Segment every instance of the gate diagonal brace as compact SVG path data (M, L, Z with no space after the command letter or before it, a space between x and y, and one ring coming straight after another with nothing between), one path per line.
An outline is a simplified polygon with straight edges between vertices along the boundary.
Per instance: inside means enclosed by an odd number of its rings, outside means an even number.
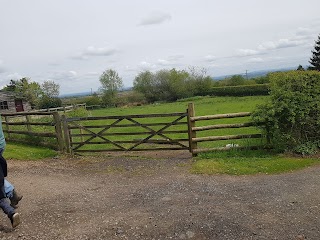
M79 128L84 130L88 132L93 135L93 136L87 139L87 140L80 144L72 150L76 150L78 149L95 138L98 137L102 139L108 143L112 144L118 147L123 150L127 150L127 149L120 145L116 143L115 143L108 139L98 134L101 134L109 129L113 126L122 121L125 118L122 118L117 120L109 126L106 127L97 133L94 132L90 130L85 127L74 122L69 122Z
M154 131L151 135L140 141L136 144L129 148L128 151L129 151L141 144L146 142L148 140L154 136L158 134L164 130L171 126L175 123L179 121L185 117L186 116L181 116L169 124L165 126L157 131L151 130Z
M165 135L160 132L160 133L157 132L153 129L131 118L125 118L128 120L134 123L135 123L135 125L142 127L148 130L153 134L155 134L152 136L158 135L165 139L166 141L167 139L168 144L172 144L177 145L184 147L187 147L179 142L176 142L171 138ZM169 126L168 127L173 125L174 122L171 122L172 124L169 123L169 124L165 126ZM182 119L181 117L180 121Z

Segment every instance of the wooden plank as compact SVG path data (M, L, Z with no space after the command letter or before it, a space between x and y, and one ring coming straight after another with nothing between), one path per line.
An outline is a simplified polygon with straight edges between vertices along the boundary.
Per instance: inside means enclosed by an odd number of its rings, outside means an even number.
M144 143L163 144L169 144L179 142L186 142L189 140L187 139L175 139L171 141L161 140L154 140L150 139ZM112 141L119 144L125 144L136 143L142 140L138 139L135 139L133 140L124 140ZM86 144L93 145L97 144L98 145L105 144L109 144L104 141L96 141L92 142L92 141L90 142L86 142ZM80 142L73 142L74 145L82 144L84 142L82 141Z
M59 151L62 152L63 152L64 148L64 144L63 139L62 130L61 121L59 113L55 112L53 115L54 120L55 124L55 131L58 144L59 148Z
M193 123L194 121L207 120L220 119L227 118L231 118L244 117L249 116L252 114L249 112L239 112L241 113L235 113L223 114L209 115L205 116L191 117L190 119Z
M189 145L189 152L191 152L193 156L197 156L195 155L197 154L193 153L194 150L197 149L197 142L192 141L193 138L196 138L196 131L193 131L193 128L195 128L195 121L191 121L191 120L195 115L195 111L193 102L188 104L188 109L187 111L188 115L187 120L188 118L188 127Z
M216 129L233 128L240 128L253 126L256 125L252 122L248 122L246 123L229 124L221 124L211 125L199 127L194 127L193 126L192 131L200 131Z
M157 131L150 131L148 132L124 132L106 133L101 134L95 133L102 136L126 136L143 135L148 135L153 133ZM168 131L164 131L161 133L166 134L185 133L188 133L188 131L186 130L172 130ZM74 133L73 135L72 133L72 137L93 136L92 135L94 134L86 133L82 133L84 134L79 133L79 134ZM159 135L161 134L157 134L155 135ZM165 137L168 138L168 136Z
M186 150L188 149L187 145L185 148L180 147L164 148L142 148L144 149L135 148L131 150L122 150L125 151L157 151L166 150L164 151L173 150ZM118 149L99 149L89 150L85 150L77 149L79 150L75 150L75 152L115 152L120 150Z
M103 128L111 126L109 125L83 125L84 127L89 129L96 128ZM115 128L130 127L135 127L138 125L136 124L118 124L111 127ZM163 126L168 124L168 122L164 123L143 123L144 126ZM172 125L175 125L173 126L180 125L187 125L187 122L178 122ZM79 127L73 126L69 126L69 129L76 129Z
M118 119L137 118L150 118L155 117L153 118L164 117L168 117L183 116L187 116L186 113L181 113L181 112L179 113L173 113L157 114L153 114L135 115L126 115L120 116L122 115L116 116L111 116L93 117L86 117L72 118L68 118L67 121L73 121L71 122L80 121L95 120L114 119Z
M241 135L237 135L219 136L212 136L206 137L192 138L192 141L195 142L213 141L224 140L236 139L253 138L262 138L263 135L261 134L243 134Z
M64 134L64 138L66 151L67 153L71 153L72 154L71 144L70 139L70 135L67 122L66 120L66 116L64 115L63 115L61 117L63 133Z

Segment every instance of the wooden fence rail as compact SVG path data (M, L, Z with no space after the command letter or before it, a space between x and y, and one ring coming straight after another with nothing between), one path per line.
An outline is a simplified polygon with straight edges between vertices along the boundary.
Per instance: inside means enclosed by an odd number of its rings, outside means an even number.
M47 138L50 140L46 141L42 140L37 142L40 145L46 145L53 146L59 150L59 151L63 151L64 147L63 137L61 127L61 122L60 117L58 112L47 113L43 112L25 112L21 113L3 113L4 121L2 121L3 128L3 132L6 133L6 138L8 141L15 140L13 141L27 142L32 143L32 140L37 137Z
M238 118L247 117L252 114L249 112L232 113L201 116L195 116L195 109L193 103L189 103L188 108L189 118L188 116L189 133L190 151L193 155L197 155L198 153L214 151L228 150L232 148L242 149L243 148L248 148L255 149L259 146L240 146L237 144L230 144L230 146L222 147L216 147L198 148L198 142L209 142L225 140L246 139L263 138L263 135L261 133L247 134L239 134L219 136L211 136L197 137L197 132L211 130L231 128L240 128L251 127L255 125L253 122L238 123L226 124L218 124L202 126L196 127L196 122L201 121L213 120L229 118Z
M7 140L16 140L15 136L19 135L47 138L51 140L60 151L70 153L116 151L143 151L166 150L188 150L194 155L203 152L227 150L231 147L217 145L220 141L233 140L240 141L248 139L260 139L264 137L260 132L242 133L225 135L210 133L222 129L232 129L253 128L254 123L249 121L245 123L245 117L251 116L251 112L232 113L201 116L196 116L194 104L189 102L186 112L169 113L161 114L144 114L138 115L134 114L122 116L82 117L68 118L64 115L59 116L59 112L37 112L9 113L1 114L4 118L3 127ZM216 121L228 118L244 118L243 122L237 123L226 123L222 124ZM235 143L232 148L256 148L259 146L239 146ZM207 122L207 125L195 126L201 122Z

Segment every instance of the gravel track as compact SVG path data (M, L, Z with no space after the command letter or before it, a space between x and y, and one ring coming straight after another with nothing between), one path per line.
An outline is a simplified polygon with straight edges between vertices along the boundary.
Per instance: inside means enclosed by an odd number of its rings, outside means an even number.
M8 160L9 172L9 179L24 196L18 209L22 222L16 229L12 230L8 219L3 213L0 222L0 239L66 239L70 240L95 239L231 239L320 239L320 165L294 172L276 175L237 176L219 175L195 175L188 172L192 160L190 154L176 151L163 153L141 153L135 155L116 154L94 157L80 157L72 159L60 158L41 161L20 161Z

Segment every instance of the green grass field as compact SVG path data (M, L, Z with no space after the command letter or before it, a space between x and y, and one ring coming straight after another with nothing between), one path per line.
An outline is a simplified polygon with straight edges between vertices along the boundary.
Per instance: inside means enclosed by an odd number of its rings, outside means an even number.
M286 172L303 168L315 164L319 163L319 159L314 158L300 158L285 156L269 151L254 151L246 150L244 151L233 150L225 152L218 152L204 153L200 154L195 158L191 168L191 172L199 174L230 174L234 175L253 174L272 174ZM76 112L70 114L69 117L86 116L115 116L162 113L185 112L190 102L194 102L196 116L243 112L252 112L257 105L262 103L269 97L265 96L254 96L252 97L197 97L188 99L184 99L173 103L160 103L149 105L124 108L110 108ZM50 149L12 143L8 143L5 153L5 157L9 159L28 160L33 160L56 156L58 153ZM237 129L223 129L198 132L196 137L240 134L257 133L261 131L254 127ZM198 148L215 147L222 147L230 143L236 143L241 146L258 145L264 144L264 140L250 139L221 141L198 143ZM196 126L230 123L238 123L251 121L249 116L242 118L233 118L196 122ZM120 132L140 131L135 127L129 127L125 128L116 128L107 130L111 132ZM93 125L102 125L110 124L115 120L96 120ZM169 137L176 138L187 138L187 134L168 134ZM92 149L101 148L101 144L85 146L86 149ZM177 125L172 128L176 130L186 129L186 125ZM92 121L80 122L85 125L92 125ZM139 122L144 123L151 120L139 119ZM120 136L110 136L109 139L114 140ZM131 137L125 136L121 136L123 140L127 140ZM165 120L172 121L176 117L169 117ZM164 121L154 118L150 122ZM133 138L142 138L148 135L140 135ZM125 124L131 123L127 120L125 120L120 123ZM91 130L97 133L101 128ZM151 127L156 131L160 127ZM82 140L79 138L74 141ZM145 129L140 130L145 132Z

